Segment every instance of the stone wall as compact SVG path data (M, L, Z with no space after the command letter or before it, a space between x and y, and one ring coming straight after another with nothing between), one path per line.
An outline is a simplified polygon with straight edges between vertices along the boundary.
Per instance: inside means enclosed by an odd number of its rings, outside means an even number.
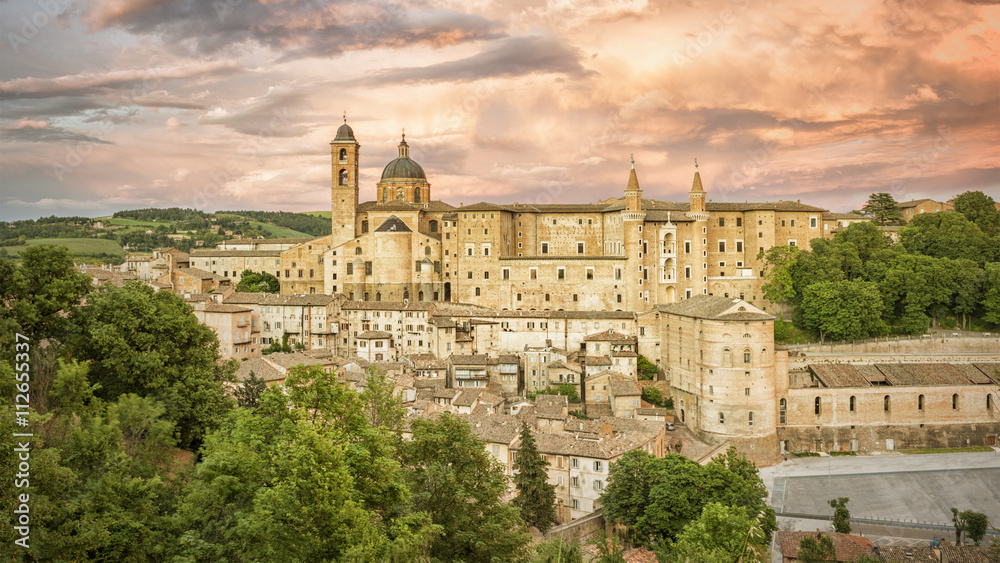
M973 354L997 354L1000 349L1000 336L994 333L988 337L980 335L960 337L950 336L927 336L901 339L893 338L875 339L853 342L835 342L831 343L789 346L789 350L811 356L833 355L838 356L861 356L869 354L910 355L950 355Z
M778 429L777 436L788 452L856 450L860 453L883 452L889 449L887 440L892 440L892 449L952 448L989 445L988 438L1000 436L1000 422L971 424L945 424L861 425L854 427L832 426L787 427Z

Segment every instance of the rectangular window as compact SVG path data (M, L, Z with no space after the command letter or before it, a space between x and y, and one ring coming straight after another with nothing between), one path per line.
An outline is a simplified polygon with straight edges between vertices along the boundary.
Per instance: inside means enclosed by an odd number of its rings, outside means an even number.
M510 278L510 268L503 268L502 271L502 279L507 280L511 279Z
M584 254L584 243L582 242L578 242L577 245L577 250L578 254Z
M684 246L686 255L691 253L691 242L689 241L685 241Z
M719 225L720 227L724 227L725 225L725 219L722 217L720 217L719 220Z
M719 252L722 253L726 252L726 241L720 241L718 242Z
M790 226L793 227L795 227L795 221L793 218L790 222Z
M810 228L816 228L817 226L817 218L815 217L810 217Z
M529 279L533 280L537 279L537 268L529 268Z
M597 472L602 472L603 470L603 462L601 461L594 461L594 471Z
M488 280L489 278L489 271L484 271L483 278L484 280Z
M544 254L548 254L548 251L549 247L548 242L542 242L541 245L541 253Z
M570 465L571 469L578 469L579 467L579 459L577 458L571 458Z
M736 241L736 252L741 253L743 252L743 241Z
M616 268L615 273L615 279L617 280L621 280L622 278L622 269L620 268Z
M589 280L593 280L594 278L594 270L595 269L587 267L589 268L586 268L586 279Z
M741 227L742 225L742 218L738 217L736 219L736 225L737 227Z
M603 484L602 480L594 480L594 490L599 491L603 490Z
M558 267L557 270L557 279L560 280L565 280L566 276L565 267Z
M691 279L692 275L692 273L691 266L685 266L685 279Z
M347 270L346 272L348 276L353 274L353 263L349 262L348 262L346 266ZM287 270L286 272L286 277L287 275Z
M792 247L796 247L797 245L797 240L793 239L790 239L788 242L788 246Z

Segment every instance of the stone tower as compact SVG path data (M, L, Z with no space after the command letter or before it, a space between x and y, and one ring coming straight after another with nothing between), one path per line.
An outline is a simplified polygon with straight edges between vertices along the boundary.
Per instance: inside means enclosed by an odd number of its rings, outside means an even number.
M626 262L625 278L626 310L641 311L648 308L647 293L650 288L648 284L648 276L643 272L645 262L643 225L646 214L642 207L642 192L638 182L633 160L629 178L625 193L625 208L623 212L623 233Z
M707 240L707 227L710 216L706 209L706 195L698 169L697 161L695 158L695 171L691 190L689 194L689 210L686 215L695 221L692 236L693 251L692 256L693 283L694 295L707 294L707 279L708 271L705 253L708 249Z
M331 217L332 226L331 245L335 247L353 239L356 235L355 228L355 220L359 198L359 182L358 178L360 145L356 140L352 129L346 122L346 115L345 122L339 127L336 137L331 143L332 178L331 199L332 208Z

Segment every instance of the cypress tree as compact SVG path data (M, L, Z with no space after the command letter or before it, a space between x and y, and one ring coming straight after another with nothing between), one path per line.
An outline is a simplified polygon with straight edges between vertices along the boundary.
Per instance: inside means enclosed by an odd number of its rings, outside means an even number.
M544 534L555 521L555 486L548 483L547 462L542 459L533 436L526 423L522 422L520 434L520 448L513 468L518 471L513 478L519 494L512 502L520 510L522 518L530 525L535 527Z

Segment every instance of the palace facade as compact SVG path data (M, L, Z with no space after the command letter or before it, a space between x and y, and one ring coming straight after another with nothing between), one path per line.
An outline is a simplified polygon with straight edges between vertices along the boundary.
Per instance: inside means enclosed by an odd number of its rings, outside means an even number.
M398 157L386 165L370 201L361 202L358 174L361 147L351 127L344 123L331 143L332 179L332 234L282 251L279 276L284 294L338 293L359 301L431 301L468 303L501 310L642 311L699 295L735 296L767 309L760 289L762 264L757 253L778 245L797 245L808 249L811 238L831 237L838 224L826 210L798 202L720 203L709 201L697 168L686 203L644 199L634 163L622 191L599 203L559 204L497 204L485 202L456 207L434 198L424 169L410 157L405 135L398 146Z

